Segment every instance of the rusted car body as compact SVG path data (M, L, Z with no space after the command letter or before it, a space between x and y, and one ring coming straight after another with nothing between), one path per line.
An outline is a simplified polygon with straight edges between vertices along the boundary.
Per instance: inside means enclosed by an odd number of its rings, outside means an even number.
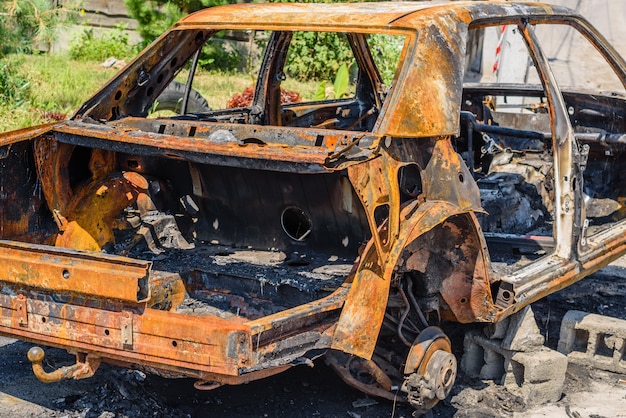
M423 412L448 395L456 374L456 362L441 322L497 322L544 296L589 275L626 252L623 185L626 108L622 92L561 90L538 36L544 25L576 31L599 53L622 86L626 85L626 63L587 22L569 9L541 4L478 1L441 3L293 4L250 4L212 8L187 16L150 46L80 108L71 120L0 135L0 334L64 349L76 354L77 364L47 373L42 368L43 350L34 348L29 355L38 378L48 381L92 376L101 361L151 371L165 376L198 378L198 389L243 383L274 374L324 355L346 382L372 395L406 400ZM199 50L210 37L222 30L266 31L269 35L251 107L187 113L169 117L147 117L160 93L184 67L191 87ZM353 97L281 105L280 91L288 45L295 31L344 33L358 67ZM536 70L535 82L475 83L469 78L476 41L489 29L503 27L518 35L529 57L523 68ZM402 48L392 80L384 83L368 41L373 33L402 38Z

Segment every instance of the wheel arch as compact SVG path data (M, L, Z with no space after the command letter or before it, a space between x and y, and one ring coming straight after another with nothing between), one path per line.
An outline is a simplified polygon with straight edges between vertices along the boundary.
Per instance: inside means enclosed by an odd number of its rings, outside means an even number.
M452 265L452 270L440 270L440 286L436 289L443 297L445 318L460 322L489 321L494 317L497 310L491 297L489 256L483 236L473 209L463 209L446 201L419 202L415 201L403 207L400 217L401 221L400 234L386 255L386 262L382 266L372 239L367 243L353 278L351 288L333 335L331 348L369 359L373 353L385 313L391 282L394 274L421 268L426 274L429 266L425 259L448 253L448 264L454 260L462 261ZM451 248L443 242L445 236L454 237L454 243Z

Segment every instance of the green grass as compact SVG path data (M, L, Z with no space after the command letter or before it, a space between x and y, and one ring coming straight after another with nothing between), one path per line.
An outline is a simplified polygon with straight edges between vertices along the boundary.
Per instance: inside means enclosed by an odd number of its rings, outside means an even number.
M221 109L225 108L228 101L234 94L242 92L247 87L254 84L254 80L250 75L244 74L231 74L209 73L205 71L199 70L195 73L193 88L199 92L207 101L209 105L212 109ZM176 78L179 82L186 83L188 71L181 71Z
M0 132L9 131L46 122L40 113L29 109L24 106L16 107L3 104L0 104Z
M117 70L104 68L99 63L71 60L67 56L55 55L20 55L3 58L24 78L29 81L28 99L20 105L0 104L0 132L8 131L51 121L51 116L70 116L90 97L94 94L110 79L116 74ZM248 74L210 74L199 70L194 81L194 86L207 100L210 106L215 109L225 108L228 101L232 96L243 91L246 87L254 85L254 78ZM291 79L283 83L283 88L300 93L303 99L313 99L317 87L317 82L302 83ZM184 82L183 73L178 77Z
M73 61L64 56L54 55L14 55L4 58L23 78L29 81L28 99L20 105L0 104L0 132L8 131L51 121L50 116L70 115L79 108L81 104L93 94L115 74L116 70L106 69L96 63Z
M117 70L104 68L97 63L70 60L66 57L57 55L44 55L34 56L25 56L22 71L25 77L31 81L30 100L33 107L52 112L71 113L110 79L114 76Z

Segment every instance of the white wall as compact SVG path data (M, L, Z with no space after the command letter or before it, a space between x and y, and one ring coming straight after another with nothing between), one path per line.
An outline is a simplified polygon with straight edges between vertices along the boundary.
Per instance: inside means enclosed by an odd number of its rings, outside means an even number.
M592 23L609 41L618 51L622 56L626 58L626 1L622 0L546 0L547 3L560 5L574 9Z

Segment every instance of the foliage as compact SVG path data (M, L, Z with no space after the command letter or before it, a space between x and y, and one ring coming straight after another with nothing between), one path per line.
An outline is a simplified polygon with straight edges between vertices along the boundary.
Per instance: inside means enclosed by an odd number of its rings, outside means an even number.
M40 124L46 122L40 118L42 115L37 112L34 112L26 106L7 105L0 102L0 132L3 132Z
M212 69L217 69L226 72L231 72L237 69L241 61L242 57L239 51L231 47L226 43L221 41L218 33L204 46L199 58L199 65L201 68Z
M112 69L104 69L98 63L71 61L65 56L44 54L38 55L18 55L12 54L0 60L0 120L0 132L35 125L49 121L61 119L72 113L109 78L116 72ZM6 94L12 91L16 94Z
M153 41L174 23L182 17L183 13L180 7L173 2L134 0L125 0L124 2L130 14L138 23L138 31L146 45Z
M348 67L343 63L338 70L335 78L333 86L333 90L335 95L335 98L339 98L343 96L347 91L349 84L349 76Z
M373 59L378 69L385 86L390 86L395 74L405 39L403 36L399 36L382 34L373 34L368 36L368 42Z
M320 80L331 79L337 72L342 65L349 65L353 59L353 55L348 43L347 39L339 34L331 32L296 32L293 37L285 66L286 73L299 80L306 80L311 79Z
M69 22L75 17L76 6L69 1L64 7L57 7L49 0L11 0L0 2L0 56L16 52L31 53L35 44L41 44L50 43L54 37L55 30L58 26Z
M208 7L227 4L236 2L236 0L151 0L147 1L141 0L124 0L130 15L138 22L138 30L146 45L154 40L186 14ZM209 41L203 50L199 61L200 67L217 69L223 71L234 71L240 63L241 57L238 51L224 46L224 43L218 39Z
M44 122L55 113L70 115L108 80L115 75L117 70L110 68L103 68L99 63L88 61L76 61L60 55L47 55L28 55L17 57L12 55L0 60L0 67L8 66L3 76L13 77L16 81L29 82L28 86L21 90L21 100L6 104L0 99L0 132L34 125ZM201 69L196 74L193 87L205 97L213 109L224 109L228 101L235 93L241 92L254 81L248 74L211 74ZM284 88L297 91L308 100L312 100L316 85L312 83L301 83L294 80L287 80L284 84ZM179 81L185 82L188 71L182 70ZM4 93L8 89L0 83L0 92Z
M342 67L348 68L353 61L353 55L346 38L337 33L315 32L297 32L292 41L285 68L289 75L299 80L329 80L340 71ZM404 37L384 34L373 34L368 36L368 41L374 61L385 85L389 86L393 79L404 43ZM348 80L348 76L342 77L338 80Z
M138 22L140 34L146 43L150 43L174 23L185 15L203 8L232 3L237 2L233 0L128 0L123 0L131 16Z
M15 69L13 64L4 60L0 60L0 103L8 104L21 105L27 98L30 85L27 79L20 75Z
M0 100L0 132L35 125L57 117L55 113L71 115L108 80L115 75L117 70L110 68L103 68L98 62L70 60L67 56L43 54L18 56L12 55L0 60L0 67L7 65L6 75L24 83L28 80L29 85L19 91L22 95L20 101L6 104ZM228 101L234 94L241 92L256 81L248 74L210 73L204 70L200 70L195 74L193 87L205 98L213 109L224 109ZM298 92L304 100L312 100L317 86L314 82L303 83L293 79L288 79L280 85L285 89ZM176 78L184 83L189 71L184 69ZM8 89L0 83L0 92L4 92Z
M63 55L45 54L47 55L38 55L24 56L22 65L16 68L17 72L29 81L31 85L27 105L50 112L73 113L88 97L94 93L109 79L118 71L111 68L103 68L98 62L72 60Z
M312 80L331 80L343 64L350 66L353 57L350 47L346 38L340 34L329 32L295 32L285 66L285 70L288 75L301 81ZM268 0L273 2L290 3L298 2L311 3L332 3L343 2L347 0Z
M116 70L103 68L97 63L73 61L62 55L43 54L31 55L18 55L12 54L0 60L0 95L5 95L9 90L6 86L7 75L17 89L18 94L17 98L7 102L4 98L0 98L0 132L26 127L64 118L71 114L108 79L114 75Z
M315 100L334 99L343 97L347 92L349 85L349 71L346 64L342 64L336 74L332 88L327 88L327 81L323 81L319 84L314 98Z
M93 28L86 29L76 38L71 41L69 53L71 58L77 60L101 62L110 57L114 57L120 59L133 57L137 52L137 46L129 45L129 35L125 33L122 26L119 26L115 29L105 31L100 35L95 35Z

